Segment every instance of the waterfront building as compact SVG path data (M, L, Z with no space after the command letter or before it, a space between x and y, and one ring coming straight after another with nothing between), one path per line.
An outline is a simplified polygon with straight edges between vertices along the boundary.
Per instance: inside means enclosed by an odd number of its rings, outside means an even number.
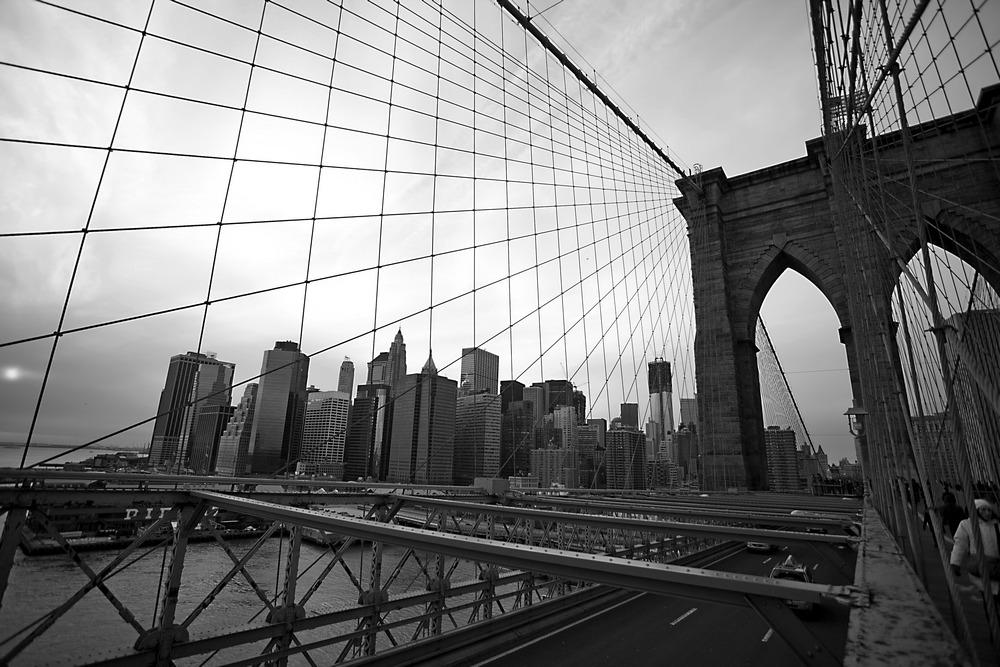
M764 432L764 439L767 464L767 474L769 489L773 492L797 492L800 488L800 473L796 448L796 435L793 429L776 426L768 426Z
M249 474L272 474L290 471L297 461L301 449L307 393L307 380L309 364L309 357L301 352L296 341L278 341L272 350L265 351L262 364L249 452Z
M459 390L469 393L476 393L485 392L492 395L498 395L499 371L499 356L478 347L463 348L462 352Z
M221 437L236 409L230 405L208 405L202 407L198 412L198 416L194 426L194 431L191 437L190 454L188 466L195 474L212 474L215 470L218 457Z
M430 355L420 373L403 376L395 389L392 412L392 446L388 458L387 480L391 482L449 485L453 483L453 467L456 407L458 388L458 382L439 375Z
M338 391L310 391L308 395L305 416L302 446L296 472L307 474L320 474L333 476L339 479L344 475L344 457L350 402L350 394Z
M231 401L231 387L235 364L217 360L214 353L189 352L170 357L165 384L161 394L154 423L149 456L149 466L164 466L175 470L187 466L190 456L191 436L196 427L197 408L208 405L229 405Z
M501 429L501 407L499 395L485 392L475 393L468 393L460 389L456 404L456 417L453 456L453 483L457 485L472 485L476 477L495 477L499 476Z
M220 437L215 469L218 474L228 476L242 476L248 474L248 454L250 447L252 428L257 399L258 384L250 383L245 386L243 395L239 403L235 408Z

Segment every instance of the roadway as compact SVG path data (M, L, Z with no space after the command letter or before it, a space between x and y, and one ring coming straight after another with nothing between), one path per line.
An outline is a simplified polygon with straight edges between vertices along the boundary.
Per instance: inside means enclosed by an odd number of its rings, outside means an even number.
M670 662L687 665L801 665L801 661L761 617L748 607L721 605L645 593L620 603L477 664L490 666L547 667L556 664L589 665L627 664L635 667L660 666ZM767 576L775 565L791 554L799 561L814 567L814 579L819 583L850 584L856 556L852 550L836 550L820 545L824 552L807 545L783 548L772 554L758 554L742 551L710 565L709 569ZM811 612L798 615L804 624L839 663L843 662L850 609L828 601Z

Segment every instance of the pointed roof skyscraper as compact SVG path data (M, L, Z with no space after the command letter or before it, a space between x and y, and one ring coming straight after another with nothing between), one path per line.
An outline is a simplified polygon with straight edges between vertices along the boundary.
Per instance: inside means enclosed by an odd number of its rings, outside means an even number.
M429 351L429 356L421 371L422 374L427 375L432 375L436 376L438 373L436 366L432 358L432 352Z

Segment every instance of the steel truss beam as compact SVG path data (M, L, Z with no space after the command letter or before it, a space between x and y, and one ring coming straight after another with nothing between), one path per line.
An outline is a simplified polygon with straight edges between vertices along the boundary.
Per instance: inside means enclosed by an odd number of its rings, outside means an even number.
M850 545L858 540L849 536L796 532L729 526L659 521L557 511L481 504L412 496L396 498L403 499L411 506L423 506L481 513L490 516L502 516L522 519L557 521L561 523L616 530L632 530L683 535L712 539L732 539L745 541L757 538L779 544L796 545L804 543L821 543ZM737 514L713 515L703 513L703 517L738 522L750 521L772 522L768 519ZM843 527L846 523L842 520L808 519L799 523L811 526ZM636 514L647 514L644 509L637 509ZM800 517L787 517L793 520ZM648 514L657 514L652 510ZM853 525L849 520L846 525Z
M678 566L631 561L595 554L586 554L559 549L534 547L367 521L203 491L192 491L191 495L215 506L246 514L330 532L335 532L374 542L383 542L419 550L436 552L468 560L487 562L519 570L540 572L560 577L710 602L745 606L745 594L821 603L825 598L849 603L854 587L811 584Z

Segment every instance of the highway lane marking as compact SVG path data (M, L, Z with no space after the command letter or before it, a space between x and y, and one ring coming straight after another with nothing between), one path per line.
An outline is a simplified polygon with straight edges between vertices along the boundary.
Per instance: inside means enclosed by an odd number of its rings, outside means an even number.
M676 625L683 620L694 613L697 609L696 607L692 608L670 623L671 627Z
M556 635L577 625L586 622L626 604L633 602L639 598L647 595L647 593L640 593L639 595L621 602L570 624L563 626L531 641L521 644L509 650L474 664L479 665L486 665L496 661L503 657L517 652L531 645L542 641L552 636Z
M766 633L761 640L761 642L767 642L773 634L773 628L770 628Z

